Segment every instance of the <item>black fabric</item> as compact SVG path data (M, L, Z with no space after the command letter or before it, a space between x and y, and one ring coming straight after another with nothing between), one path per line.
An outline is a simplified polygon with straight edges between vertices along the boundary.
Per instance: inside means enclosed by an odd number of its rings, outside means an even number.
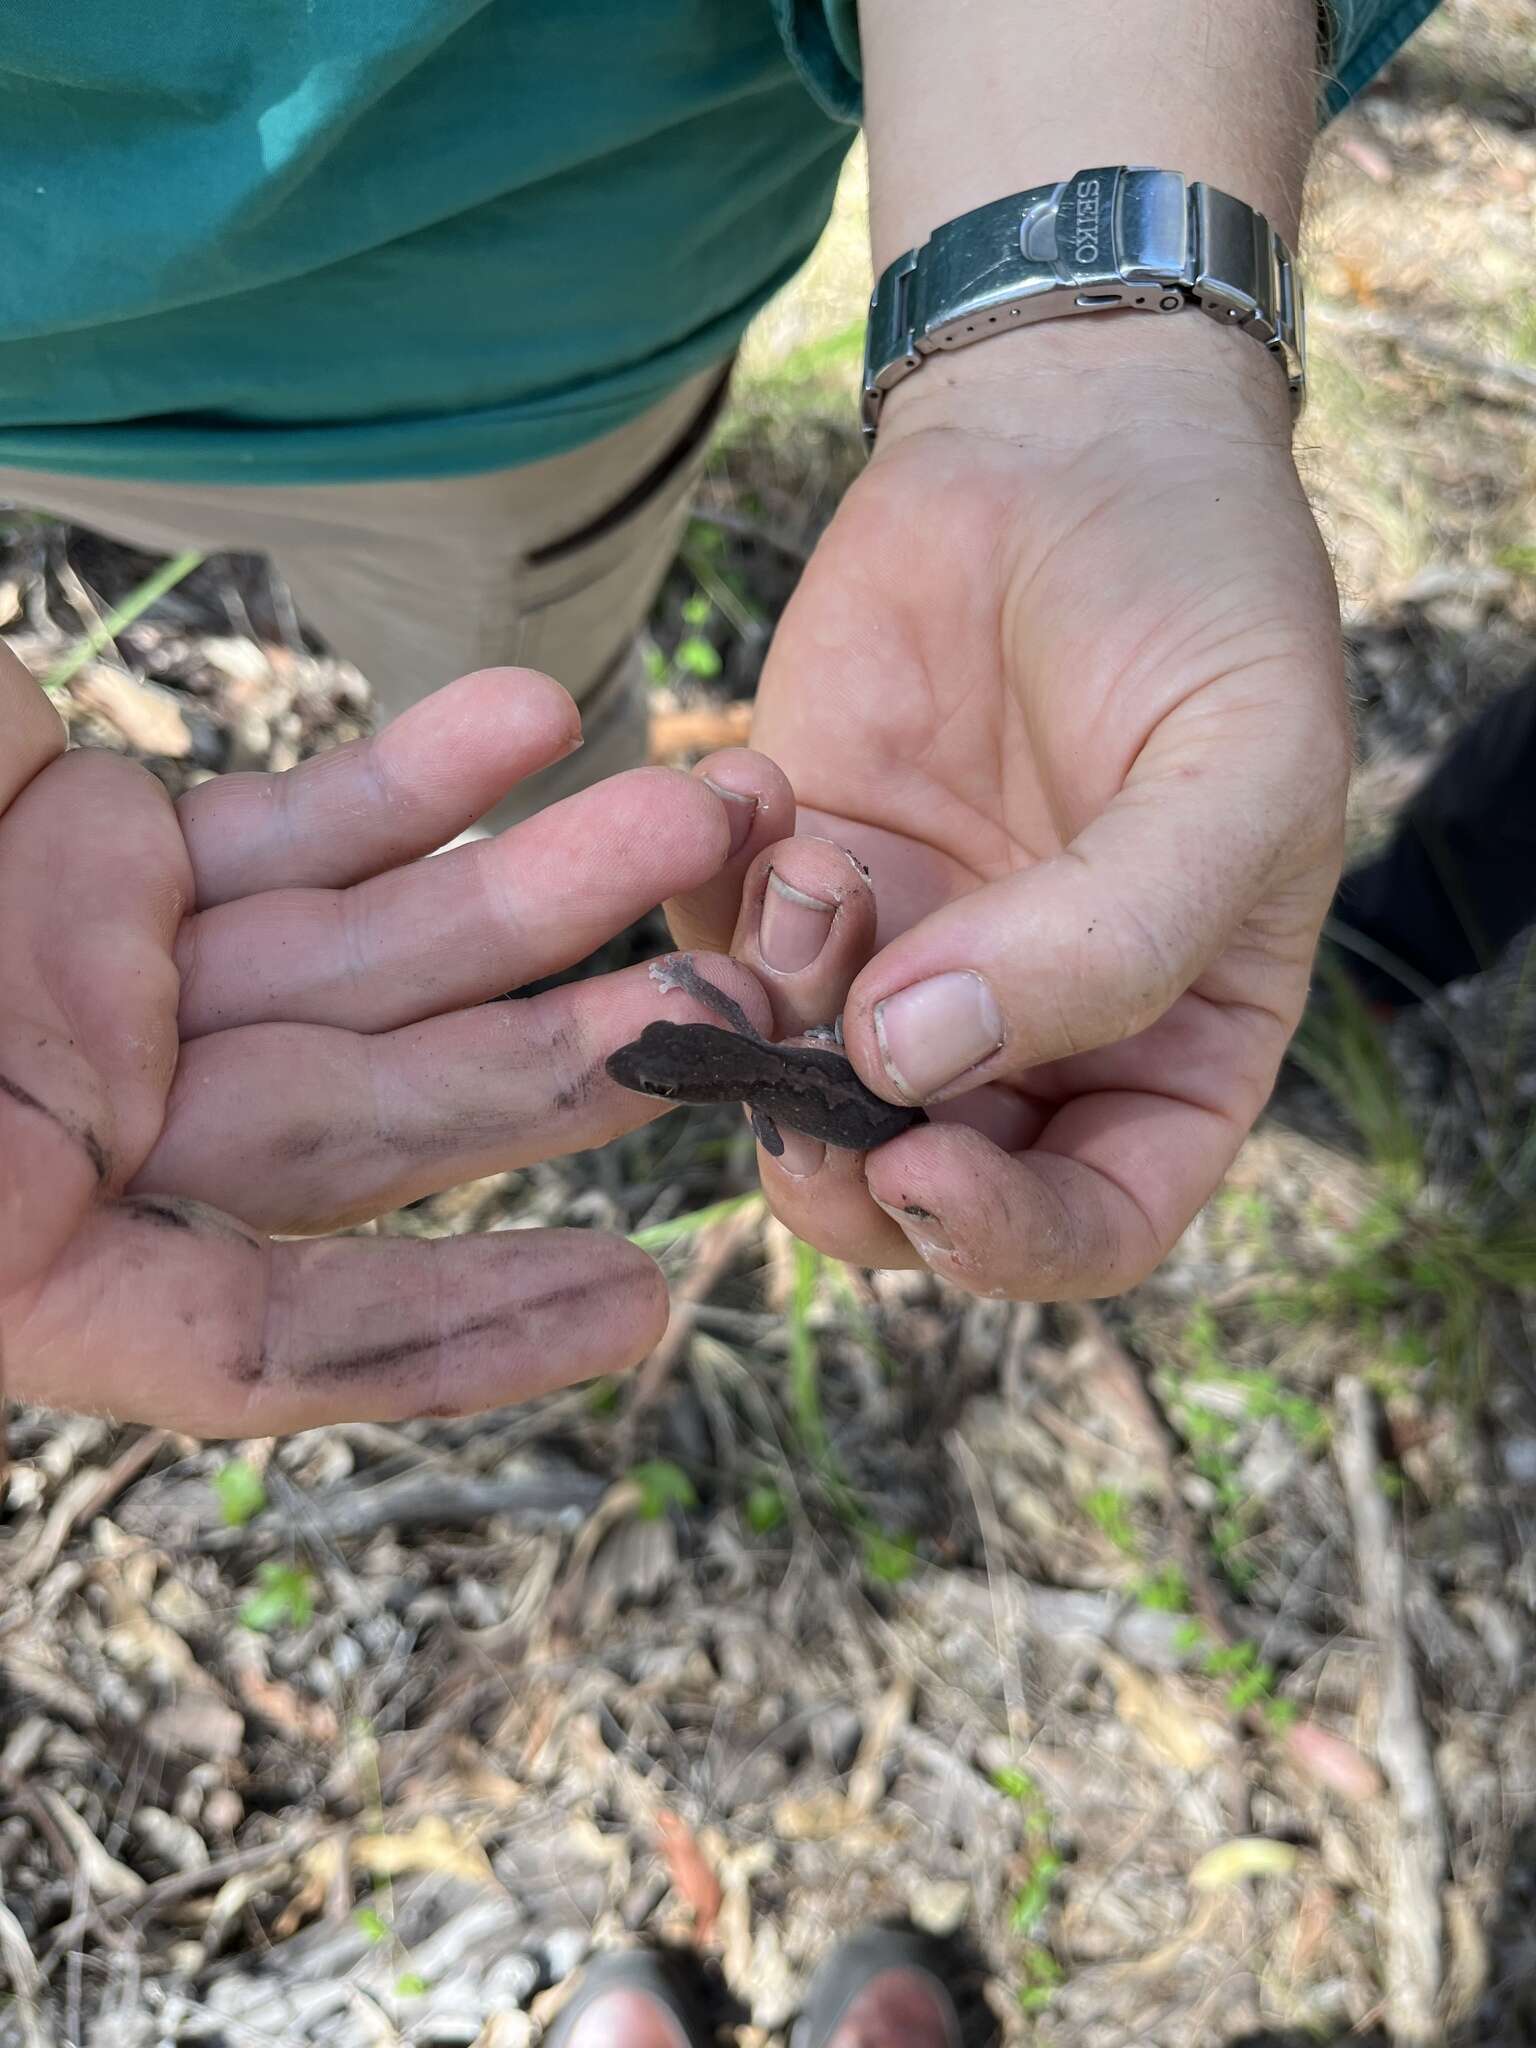
M1490 705L1463 733L1407 808L1386 851L1344 877L1334 904L1334 919L1403 963L1421 981L1437 988L1491 966L1517 934L1536 923L1536 672L1534 668L1516 688ZM1380 964L1344 950L1350 972L1370 999L1400 1006L1417 999L1417 992Z

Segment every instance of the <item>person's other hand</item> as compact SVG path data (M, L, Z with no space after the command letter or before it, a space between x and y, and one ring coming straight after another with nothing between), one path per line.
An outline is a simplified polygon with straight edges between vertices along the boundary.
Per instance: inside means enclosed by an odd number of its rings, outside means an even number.
M1111 1295L1148 1274L1213 1190L1265 1099L1304 1000L1316 936L1338 873L1350 743L1333 580L1291 460L1284 378L1252 342L1192 314L1162 323L1077 323L1001 337L924 369L891 395L873 462L840 506L778 628L763 680L753 739L789 773L802 830L851 849L872 869L880 948L865 966L845 910L860 890L845 868L828 953L809 960L816 914L750 893L735 947L769 985L781 1031L845 1004L846 1048L866 1083L890 1100L947 1105L936 1120L855 1161L796 1146L800 1174L761 1159L772 1204L789 1227L831 1253L868 1265L926 1264L980 1293L1043 1299ZM692 943L726 944L726 933L683 903L673 925Z
M603 1058L659 1014L680 1014L640 968L507 1003L488 999L572 964L673 890L716 887L792 820L788 790L767 764L739 751L711 764L727 803L699 777L641 769L574 796L505 834L425 860L516 783L578 744L577 710L559 686L530 672L490 671L454 683L369 740L319 756L286 775L215 778L174 804L148 772L104 752L66 752L59 718L13 657L0 647L0 1348L11 1395L216 1435L276 1433L333 1419L467 1412L635 1363L665 1327L666 1290L654 1263L625 1242L578 1230L517 1231L438 1243L385 1239L272 1243L354 1222L463 1180L602 1142L660 1109L607 1081ZM723 969L734 993L765 1017L766 1003L746 972Z

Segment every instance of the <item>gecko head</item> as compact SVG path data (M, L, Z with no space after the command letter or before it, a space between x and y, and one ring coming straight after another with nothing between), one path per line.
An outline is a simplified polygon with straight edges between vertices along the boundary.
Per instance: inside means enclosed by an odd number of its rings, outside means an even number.
M639 1038L620 1047L606 1058L605 1069L611 1079L629 1090L668 1100L677 1099L679 1083L676 1072L673 1036L676 1027L663 1020L646 1026Z

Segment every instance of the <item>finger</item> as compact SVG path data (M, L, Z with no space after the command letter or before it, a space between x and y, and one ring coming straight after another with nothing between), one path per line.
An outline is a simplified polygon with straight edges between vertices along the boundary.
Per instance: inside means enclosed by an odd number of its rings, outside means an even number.
M197 904L204 908L268 889L344 886L432 851L461 833L527 775L568 755L581 744L579 716L569 695L550 678L526 669L497 668L471 674L421 700L373 736L320 754L279 775L231 774L205 782L179 800L178 811L196 876Z
M866 963L875 941L875 903L867 874L849 852L827 840L795 838L763 850L746 876L731 954L753 968L767 988L773 1007L775 1037L789 1037L832 1022L841 1012L854 977Z
M0 815L39 772L66 749L68 734L61 717L18 658L0 640Z
M702 1004L680 993L664 993L644 965L607 977L565 985L533 998L484 1005L371 1037L314 1025L263 1024L210 1035L183 1048L162 1137L132 1186L134 1192L193 1196L268 1231L294 1235L363 1220L451 1185L599 1144L664 1112L665 1104L619 1087L605 1072L605 1058L659 1016L682 1022L718 1022ZM710 978L766 1024L767 1000L746 969L712 961Z
M269 1020L322 1023L360 1031L381 1031L498 995L571 965L679 888L694 887L727 859L730 829L724 806L704 783L675 769L646 768L615 777L555 804L494 839L478 841L340 890L283 889L215 907L186 922L176 952L182 976L181 1028L184 1039Z
M897 1223L871 1200L864 1176L867 1156L828 1146L786 1129L780 1132L786 1149L780 1157L771 1157L759 1146L758 1163L764 1193L775 1215L795 1235L827 1255L852 1265L890 1269L919 1267L924 1262Z
M695 889L679 892L664 906L670 930L677 949L727 952L739 909L742 879L751 863L763 848L795 831L795 804L792 789L782 771L767 756L749 749L735 748L723 750L700 761L691 772L715 790L733 820L731 855L725 866Z
M0 822L0 1001L10 1022L4 1072L13 1111L33 1100L24 1128L32 1131L40 1103L57 1128L72 1134L101 1185L117 1187L138 1167L159 1129L165 1096L177 1060L176 981L170 946L190 895L190 877L171 805L161 785L143 769L110 754L81 749L55 762L23 791Z
M792 1232L824 1252L852 1264L881 1267L917 1266L924 1261L904 1234L914 1218L891 1219L872 1199L866 1177L873 1154L857 1154L821 1143L786 1128L780 1131L785 1151L775 1158L759 1147L758 1166L765 1194L776 1215ZM936 1108L935 1119L974 1130L1006 1153L1035 1142L1049 1118L1049 1109L1006 1088L985 1088Z
M905 1135L898 1156L871 1158L870 1193L899 1224L915 1252L934 1272L973 1293L1043 1302L1113 1296L1141 1282L1161 1262L1234 1158L1245 1132L1232 1118L1152 1094L1081 1097L1052 1120L1036 1149L1011 1157L965 1127L932 1125Z
M95 1410L208 1436L276 1434L338 1421L460 1414L516 1401L635 1363L660 1339L667 1315L666 1287L652 1261L624 1241L576 1231L523 1231L430 1244L383 1239L270 1246L229 1218L191 1202L131 1199L104 1205L79 1233L23 1319L13 1318L5 1333L20 1395L60 1407Z
M1227 1169L1271 1084L1283 1049L1284 1033L1274 1020L1246 1007L1214 1004L1192 994L1140 1038L1039 1073L1042 1098L1058 1090L1059 1102L1036 1101L1041 1126L1026 1149L1009 1155L963 1125L934 1122L867 1157L867 1187L933 1270L974 1292L1040 1300L1096 1298L1136 1285L1162 1260Z
M1277 899L1276 919L1249 966L1276 1004L1294 1000L1297 965L1309 955L1337 866L1338 809L1277 745L1253 747L1254 773L1240 780L1229 773L1234 736L1241 744L1241 712L1229 710L1209 746L1186 747L1162 769L1150 762L1115 803L1061 854L951 901L882 951L855 984L845 1012L845 1032L852 1060L870 1084L905 1101L932 1101L987 1080L1021 1079L1041 1064L1127 1037L1159 1017L1229 943L1283 861L1307 877ZM1331 747L1319 772L1331 773Z

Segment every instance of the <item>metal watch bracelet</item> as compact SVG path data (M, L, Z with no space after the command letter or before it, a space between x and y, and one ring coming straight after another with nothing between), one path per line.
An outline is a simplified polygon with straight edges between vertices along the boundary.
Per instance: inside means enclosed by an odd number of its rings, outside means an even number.
M1122 166L1081 171L1066 180L992 202L945 224L885 269L872 296L865 351L862 414L865 439L873 445L885 395L935 352L966 347L1019 324L1104 311L1180 312L1192 306L1258 340L1279 361L1298 411L1306 389L1303 293L1291 254L1260 213L1226 193L1167 170Z

